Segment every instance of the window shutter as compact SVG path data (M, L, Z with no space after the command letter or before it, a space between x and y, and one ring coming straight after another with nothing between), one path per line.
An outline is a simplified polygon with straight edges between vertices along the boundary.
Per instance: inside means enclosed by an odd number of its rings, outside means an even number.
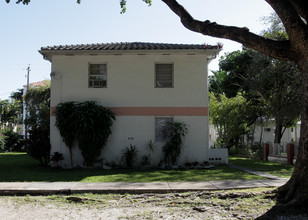
M173 86L173 64L156 64L155 82L157 88L172 88Z

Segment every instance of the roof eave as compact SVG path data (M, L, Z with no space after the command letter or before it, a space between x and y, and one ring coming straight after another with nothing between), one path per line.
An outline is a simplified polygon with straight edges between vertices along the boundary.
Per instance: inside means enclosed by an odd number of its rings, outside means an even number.
M175 54L199 55L203 55L210 56L216 55L222 50L218 48L214 48L212 49L183 49L153 50L39 50L38 52L43 56L45 60L52 62L52 56L57 55L125 55L130 55L134 54L143 55L160 54L164 55Z

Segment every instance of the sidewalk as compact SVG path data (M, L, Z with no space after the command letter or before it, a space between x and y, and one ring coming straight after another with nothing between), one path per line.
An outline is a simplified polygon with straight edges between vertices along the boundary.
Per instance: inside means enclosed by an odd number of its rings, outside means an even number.
M200 191L205 190L209 191L216 190L239 189L265 187L277 187L282 185L287 182L287 179L259 172L246 169L245 168L233 165L228 165L237 169L267 178L266 180L244 180L222 181L194 182L139 182L135 183L119 182L0 182L0 195L20 195L31 194L36 195L59 194L88 193L161 193L195 191Z
M241 171L246 172L251 174L256 175L269 179L277 180L281 180L286 179L281 177L280 177L265 173L258 171L250 170L246 168L239 166L231 164L228 164L229 167L237 169Z
M38 194L42 195L51 194L62 194L85 193L155 193L164 193L175 192L211 190L238 189L264 187L276 187L283 184L288 180L284 179L279 180L246 180L224 181L194 182L149 182L143 183L141 182L137 183L115 182L0 182L0 195L11 195L16 194L20 195L31 194Z

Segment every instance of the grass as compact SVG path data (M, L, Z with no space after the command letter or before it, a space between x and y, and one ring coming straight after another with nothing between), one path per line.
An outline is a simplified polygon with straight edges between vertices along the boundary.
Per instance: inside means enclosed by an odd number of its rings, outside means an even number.
M129 170L123 169L113 170L91 169L73 169L69 170L59 169L55 169L47 167L41 167L38 162L24 153L0 153L0 182L20 182L47 181L53 182L56 181L79 182L159 182L198 181L232 180L264 179L264 178L246 173L226 166L216 166L216 168L212 170L202 170L198 169L184 170Z
M40 210L40 213L49 212L56 209L58 218L64 216L69 219L75 216L86 216L90 219L95 214L96 219L102 216L108 216L119 219L202 219L219 219L276 219L281 216L285 219L289 219L289 216L295 217L306 212L293 211L283 208L287 213L276 212L276 215L270 215L269 211L279 204L276 200L275 192L271 191L275 188L257 188L255 189L229 190L220 191L186 192L182 193L150 194L84 194L62 195L40 196L31 196L23 197L17 196L4 198L10 203L2 203L5 208L9 204L17 208L17 212L22 208L28 207L33 209L33 205ZM62 210L72 210L69 214ZM53 216L47 214L44 216ZM78 214L83 213L83 215Z
M254 160L246 158L238 157L229 157L229 163L232 164L240 166L257 171L265 172L266 173L277 176L286 178L290 178L293 172L294 168L294 166L290 165L277 163L273 162L265 161Z

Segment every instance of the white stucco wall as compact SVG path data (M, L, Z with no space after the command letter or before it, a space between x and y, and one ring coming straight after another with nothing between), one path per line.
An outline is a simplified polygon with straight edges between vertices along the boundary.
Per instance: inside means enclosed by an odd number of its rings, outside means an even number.
M189 55L176 52L169 55L165 55L157 53L139 55L130 53L119 55L105 55L103 54L94 56L86 55L76 55L72 56L56 55L52 57L52 70L53 76L51 82L51 108L62 102L94 100L97 101L105 107L208 107L207 68L207 55L203 54ZM112 129L112 135L109 137L107 145L104 149L100 157L106 161L120 163L122 149L130 144L136 145L139 157L146 154L145 147L146 143L150 140L155 140L155 115L139 116L117 116ZM202 162L208 160L208 116L192 116L178 115L174 117L174 121L184 122L188 125L189 133L186 137L183 152L178 162L180 164L197 161ZM174 63L174 88L154 88L154 79L155 63ZM88 88L88 67L89 63L100 63L107 64L107 88ZM61 162L63 167L70 167L69 153L67 148L62 141L58 131L53 125L55 124L55 116L51 116L51 138L52 152L58 151L64 154L65 160ZM161 143L157 143L157 147L152 157L153 164L156 165L162 158ZM74 165L82 165L83 161L80 153L77 147L73 151L74 161Z
M211 148L210 150L209 148L208 154L209 158L209 162L215 164L228 164L228 149L226 148Z

